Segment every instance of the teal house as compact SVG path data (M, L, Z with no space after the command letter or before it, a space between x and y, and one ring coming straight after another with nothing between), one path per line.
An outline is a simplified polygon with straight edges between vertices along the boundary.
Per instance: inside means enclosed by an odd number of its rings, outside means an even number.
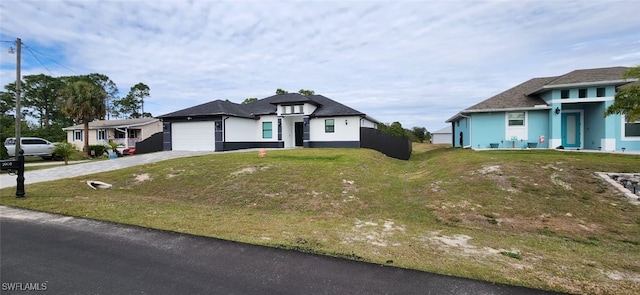
M616 92L623 87L632 83L638 83L638 79L623 79L621 74L629 68L623 67L602 68L576 70L560 76L538 78L534 78L461 111L446 121L451 124L453 136L452 146L476 149L501 148L511 148L578 149L610 151L640 151L640 122L626 122L624 116L618 115L603 117L604 110L613 103Z

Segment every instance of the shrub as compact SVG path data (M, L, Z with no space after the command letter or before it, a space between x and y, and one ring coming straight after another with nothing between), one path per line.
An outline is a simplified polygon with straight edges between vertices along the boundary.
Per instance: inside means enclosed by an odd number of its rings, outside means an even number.
M0 142L0 160L8 159L9 158L7 149L6 148L4 145L4 140L3 140L1 141Z
M108 144L110 148L114 151L116 151L116 149L118 145L118 144L112 141L109 141Z
M108 148L103 145L90 145L89 148L89 155L93 157L100 157L104 154L107 149Z

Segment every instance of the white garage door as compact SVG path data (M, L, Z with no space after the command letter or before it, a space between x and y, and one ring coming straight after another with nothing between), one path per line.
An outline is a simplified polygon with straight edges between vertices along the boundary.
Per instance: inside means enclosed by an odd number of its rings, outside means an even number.
M214 122L208 121L210 122L194 122L172 123L171 127L172 145L172 150L197 151L215 151Z

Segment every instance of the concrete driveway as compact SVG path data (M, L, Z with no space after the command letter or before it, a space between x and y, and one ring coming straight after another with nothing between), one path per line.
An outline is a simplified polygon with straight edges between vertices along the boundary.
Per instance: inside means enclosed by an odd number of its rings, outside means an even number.
M108 171L150 163L158 162L170 159L210 154L215 152L209 151L164 151L159 152L123 157L101 161L93 161L70 165L64 165L46 169L29 171L25 172L25 184L29 184L73 177ZM17 185L16 176L7 174L0 174L0 189L10 187L14 187Z

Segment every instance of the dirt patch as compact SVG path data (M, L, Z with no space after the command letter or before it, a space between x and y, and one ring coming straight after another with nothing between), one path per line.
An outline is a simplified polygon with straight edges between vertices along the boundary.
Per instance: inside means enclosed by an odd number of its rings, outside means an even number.
M479 173L483 175L489 174L492 173L502 174L501 170L499 165L495 165L491 166L485 166L477 171Z
M392 237L398 232L403 233L405 232L405 227L401 225L396 226L392 220L381 220L378 222L364 221L356 219L350 233L344 235L342 243L345 244L351 244L354 242L364 242L374 246L382 247L393 246L400 246L401 244L392 241Z
M484 247L480 248L470 244L469 241L473 238L469 236L460 234L451 236L441 235L441 231L434 231L425 236L418 238L420 241L428 243L437 247L446 252L455 251L467 256L478 255L492 255L506 252L513 253L519 253L519 250L513 249L509 250L501 249L496 249L489 247ZM518 267L523 268L526 266L518 264Z
M180 175L186 171L187 170L183 169L173 170L173 168L171 168L172 173L168 173L166 176L167 179L175 177Z
M573 190L570 184L569 184L565 182L558 177L560 177L559 174L554 172L554 173L551 174L550 179L551 177L551 182L556 185L561 187L566 190Z
M487 166L483 166L482 168L475 171L470 174L474 175L479 174L493 181L501 190L506 191L513 193L518 192L518 190L514 188L509 178L509 173L504 173L500 165L491 165Z
M246 167L236 171L229 173L234 176L237 176L245 174L252 174L258 171L262 171L266 170L270 168L269 166L249 166L251 167Z
M636 273L632 273L617 271L606 271L608 272L603 272L607 277L613 280L620 281L624 280L636 282L640 282L640 274Z
M143 173L141 174L134 174L134 175L136 182L138 182L151 181L152 179L149 175L148 173Z
M343 188L342 193L343 194L348 194L351 192L357 192L358 190L357 186L355 185L355 181L351 180L342 179Z

